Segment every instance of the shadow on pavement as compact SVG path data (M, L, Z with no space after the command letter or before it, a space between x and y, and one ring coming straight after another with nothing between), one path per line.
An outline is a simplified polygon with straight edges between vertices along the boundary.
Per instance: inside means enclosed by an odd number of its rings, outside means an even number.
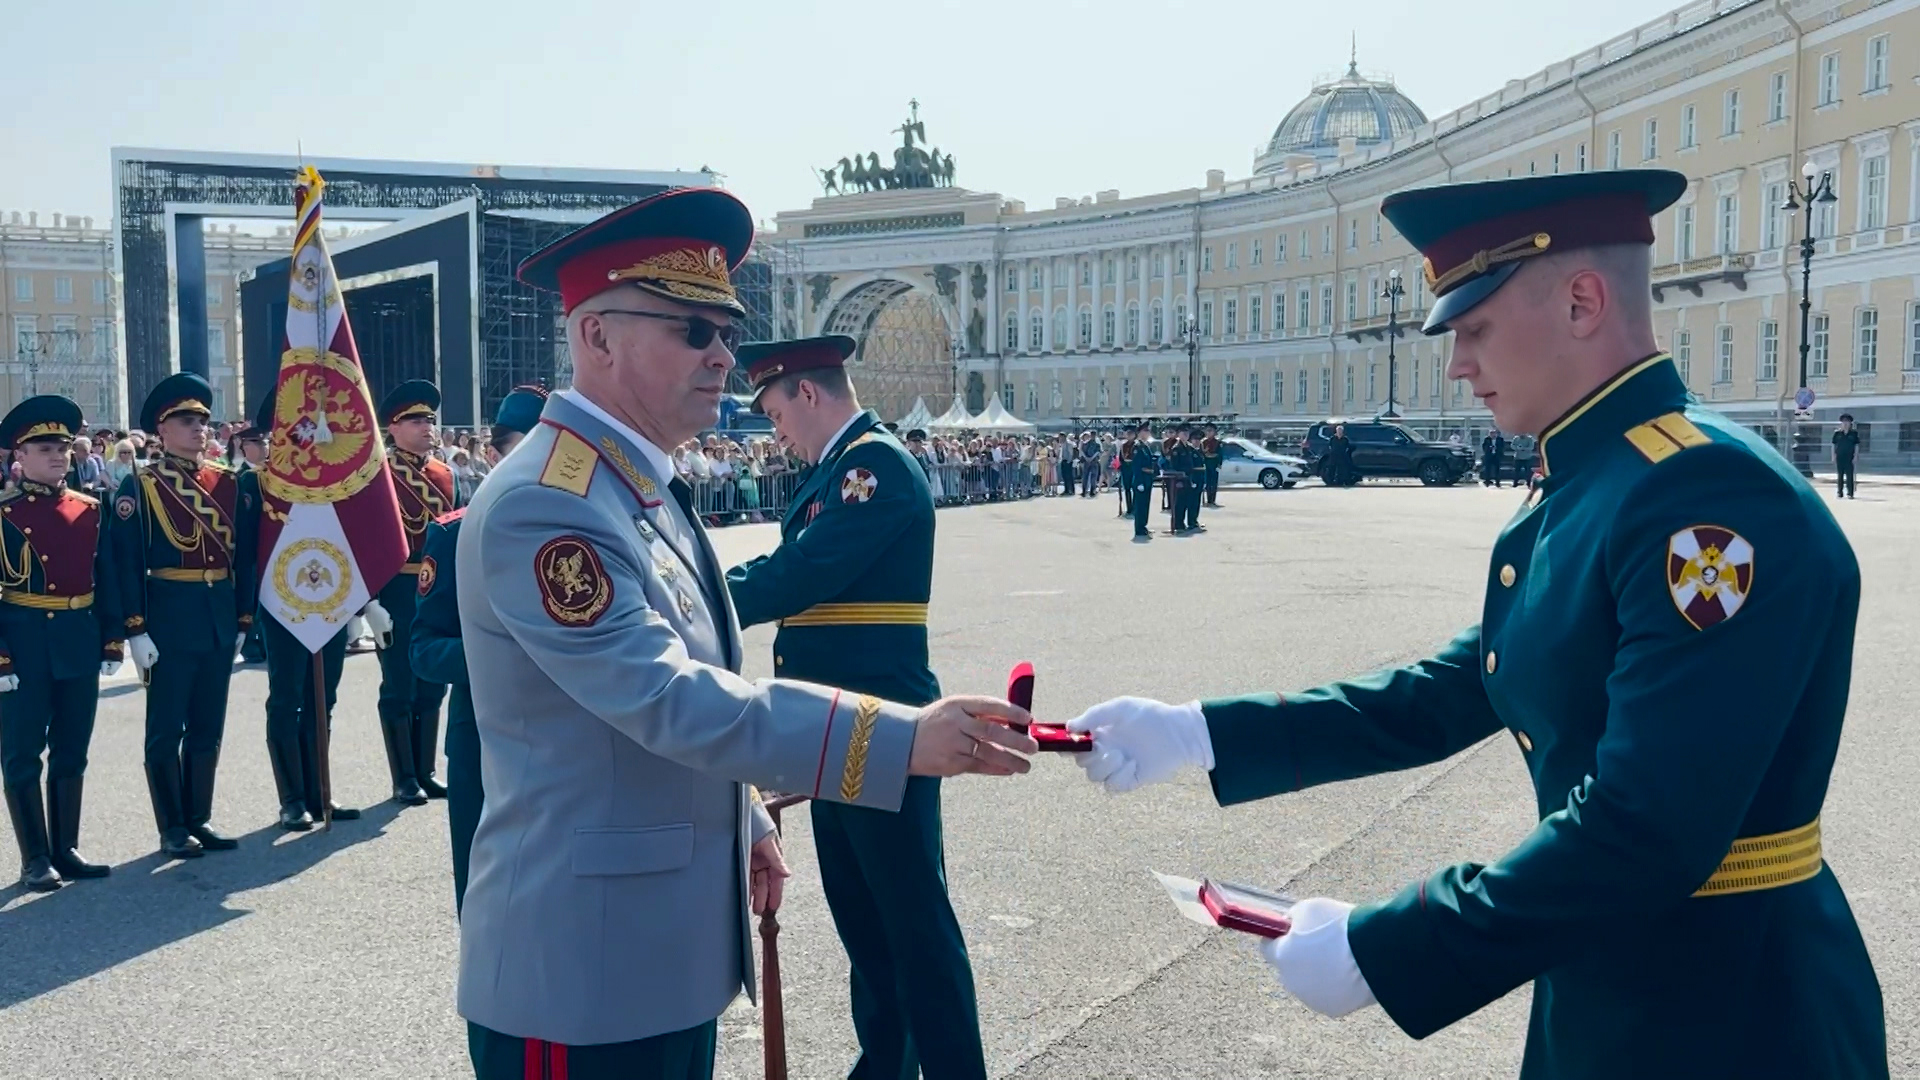
M0 913L0 1006L2 1010L250 914L227 906L228 897L295 877L341 851L379 836L402 808L393 802L384 802L364 809L361 820L336 822L330 832L286 833L273 824L243 836L237 851L209 853L198 859L169 862L156 853L116 866L110 878L72 883L58 891ZM0 906L12 902L24 892L17 883L0 892Z

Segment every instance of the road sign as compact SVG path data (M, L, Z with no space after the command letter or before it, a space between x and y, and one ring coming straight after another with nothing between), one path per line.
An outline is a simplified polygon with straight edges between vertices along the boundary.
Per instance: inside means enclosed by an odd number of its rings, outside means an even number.
M1797 390L1795 397L1796 408L1803 411L1811 408L1816 398L1815 392L1810 387L1802 387Z

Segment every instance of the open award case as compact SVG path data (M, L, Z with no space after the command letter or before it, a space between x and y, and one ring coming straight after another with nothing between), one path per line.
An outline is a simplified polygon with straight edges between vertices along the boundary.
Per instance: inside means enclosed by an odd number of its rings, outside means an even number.
M1295 901L1290 897L1247 885L1203 879L1198 881L1155 872L1157 877L1182 915L1195 922L1222 927L1265 938L1279 938L1291 930L1290 910Z
M1035 739L1041 752L1084 752L1093 749L1092 735L1071 733L1061 726L1034 723L1026 732ZM1014 666L1009 677L1006 700L1032 713L1035 676L1034 666L1029 662L1023 661Z

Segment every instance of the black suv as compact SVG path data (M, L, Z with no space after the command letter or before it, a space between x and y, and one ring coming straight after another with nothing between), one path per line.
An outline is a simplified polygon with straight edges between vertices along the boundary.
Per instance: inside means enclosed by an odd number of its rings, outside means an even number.
M1326 481L1328 477L1327 449L1334 427L1343 425L1352 447L1354 465L1359 477L1415 477L1428 486L1454 485L1471 471L1475 462L1469 449L1447 443L1424 441L1400 424L1379 420L1329 420L1314 424L1303 441L1303 455L1308 461L1308 471Z

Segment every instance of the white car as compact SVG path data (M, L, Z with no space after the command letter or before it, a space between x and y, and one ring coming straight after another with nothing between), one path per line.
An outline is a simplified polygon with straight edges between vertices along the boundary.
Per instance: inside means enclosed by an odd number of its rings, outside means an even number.
M1279 454L1245 438L1228 437L1221 440L1222 463L1220 473L1220 484L1258 484L1266 489L1292 488L1307 472L1306 462L1302 458Z

